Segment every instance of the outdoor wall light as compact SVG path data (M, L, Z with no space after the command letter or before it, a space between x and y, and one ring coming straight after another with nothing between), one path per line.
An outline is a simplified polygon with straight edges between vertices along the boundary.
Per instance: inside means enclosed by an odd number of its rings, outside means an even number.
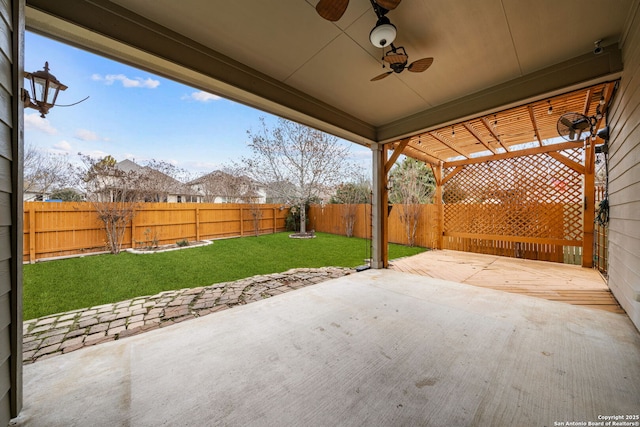
M604 50L604 49L601 45L601 44L603 40L598 40L594 42L594 48L593 52L596 56L597 55L601 54Z
M370 33L370 42L376 47L381 47L383 48L389 46L395 39L397 31L395 26L391 24L388 18L382 15L378 20L375 26Z
M67 90L67 86L58 81L53 75L49 73L49 69L48 62L45 62L44 69L32 73L24 72L24 77L30 81L31 90L34 98L32 99L30 93L26 89L22 89L22 98L25 108L32 108L37 110L41 113L40 117L45 118L45 116L55 104L59 91Z

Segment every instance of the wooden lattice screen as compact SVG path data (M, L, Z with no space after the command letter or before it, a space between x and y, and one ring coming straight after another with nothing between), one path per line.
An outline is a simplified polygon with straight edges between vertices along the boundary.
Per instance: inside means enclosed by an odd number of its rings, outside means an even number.
M583 188L584 148L496 160L444 169L443 184L444 221L443 248L532 259L580 264L583 227Z

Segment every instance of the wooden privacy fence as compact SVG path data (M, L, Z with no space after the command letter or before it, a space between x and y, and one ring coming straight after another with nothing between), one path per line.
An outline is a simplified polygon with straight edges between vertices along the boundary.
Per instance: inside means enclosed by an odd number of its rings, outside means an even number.
M219 238L252 235L256 233L253 213L258 212L258 234L266 234L284 231L288 208L282 210L281 205L263 204L258 205L242 204L157 203L143 203L136 211L134 219L126 231L122 248L145 247L154 244L162 245L175 243L180 240L196 241ZM84 202L53 203L49 202L25 202L24 207L24 246L23 261L33 262L39 259L82 254L104 251L106 247L104 228L91 204Z
M581 262L580 240L567 240L567 234L579 227L581 222L576 226L575 210L579 210L579 206L556 203L530 203L517 208L498 203L452 203L439 206L434 204L421 204L415 245L423 247L445 249L576 264ZM346 235L345 214L345 205L311 205L309 212L309 228L316 231L342 235ZM393 205L388 218L388 242L406 245L408 241L405 224L400 220L402 205ZM357 205L354 228L354 237L371 238L371 205ZM440 209L444 212L444 220L440 221L441 216Z
M348 205L331 204L327 205L311 205L309 211L309 228L316 231L342 235L346 235L346 227L345 216ZM438 217L437 208L433 205L425 204L419 206L418 222L415 245L423 247L436 248L437 244L438 233L437 229ZM389 214L388 242L406 245L408 241L404 223L400 219L402 205L394 205ZM356 205L354 231L354 237L371 238L371 206L367 204Z

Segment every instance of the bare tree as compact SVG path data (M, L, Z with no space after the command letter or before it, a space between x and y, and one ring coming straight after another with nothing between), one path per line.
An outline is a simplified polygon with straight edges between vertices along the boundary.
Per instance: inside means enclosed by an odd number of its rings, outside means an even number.
M106 246L111 253L116 254L121 251L125 232L135 214L136 209L143 198L144 193L143 189L147 186L148 174L143 173L139 170L126 170L116 167L116 160L110 156L98 159L85 155L81 155L84 166L80 172L79 181L82 185L85 199L93 205L99 218L104 225L106 236Z
M226 203L254 203L260 201L261 198L256 183L249 177L244 174L243 170L233 166L226 166L219 170L215 171L205 175L190 182L190 185L197 187L202 195L205 202L214 203L219 199Z
M23 192L46 195L56 190L59 190L69 186L73 183L73 168L66 155L47 153L37 150L33 145L26 145L24 155L24 161Z
M423 163L417 160L409 158L405 158L403 162L398 165L395 165L391 172L391 177L392 187L389 199L392 204L400 204L401 209L400 214L400 220L404 224L409 246L415 246L417 227L419 222L421 209L420 205L431 202L435 189L435 181L432 170Z
M259 236L260 230L260 226L261 220L263 216L263 212L260 204L256 203L250 203L250 214L251 214L254 231L254 234L256 237Z
M248 131L249 146L253 153L252 157L243 159L247 173L250 177L275 193L275 197L300 208L300 233L306 233L306 213L304 207L307 202L316 198L327 188L336 185L344 175L347 165L348 148L340 144L337 138L303 125L280 118L274 128L269 128L261 117L261 129L256 132Z
M336 193L330 198L330 203L341 204L341 219L345 227L345 233L347 237L352 237L354 233L358 204L370 204L371 196L371 182L363 176L356 176L353 182L342 183L336 189Z
M195 195L193 191L184 183L189 181L191 177L189 172L168 162L153 159L145 163L144 168L140 173L147 174L149 178L145 180L146 188L142 189L146 201L163 202L168 201L169 195L183 196L189 200L191 195Z

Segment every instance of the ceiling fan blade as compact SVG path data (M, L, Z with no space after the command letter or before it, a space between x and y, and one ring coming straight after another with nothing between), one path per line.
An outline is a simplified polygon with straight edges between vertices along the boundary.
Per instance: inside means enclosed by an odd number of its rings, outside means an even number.
M325 19L332 21L338 21L342 16L346 10L350 0L320 0L316 6L316 10L319 15Z
M393 73L393 71L389 71L381 74L371 79L370 81L377 81L382 79L388 76Z
M573 127L578 130L584 130L590 127L590 122L586 119L580 119L573 123Z
M392 10L396 8L402 0L376 0L376 3L383 8L388 10Z
M560 122L565 126L568 128L572 129L573 127L573 122L571 121L567 118L563 116L560 118Z
M388 53L388 54L384 56L384 61L390 64L404 64L408 61L408 57L407 55L401 54Z
M569 136L570 140L574 140L576 135L575 132L575 131L571 126L569 129Z
M434 58L430 57L428 58L424 58L417 60L413 62L408 66L408 70L412 72L423 72L427 70L432 64L434 60Z

